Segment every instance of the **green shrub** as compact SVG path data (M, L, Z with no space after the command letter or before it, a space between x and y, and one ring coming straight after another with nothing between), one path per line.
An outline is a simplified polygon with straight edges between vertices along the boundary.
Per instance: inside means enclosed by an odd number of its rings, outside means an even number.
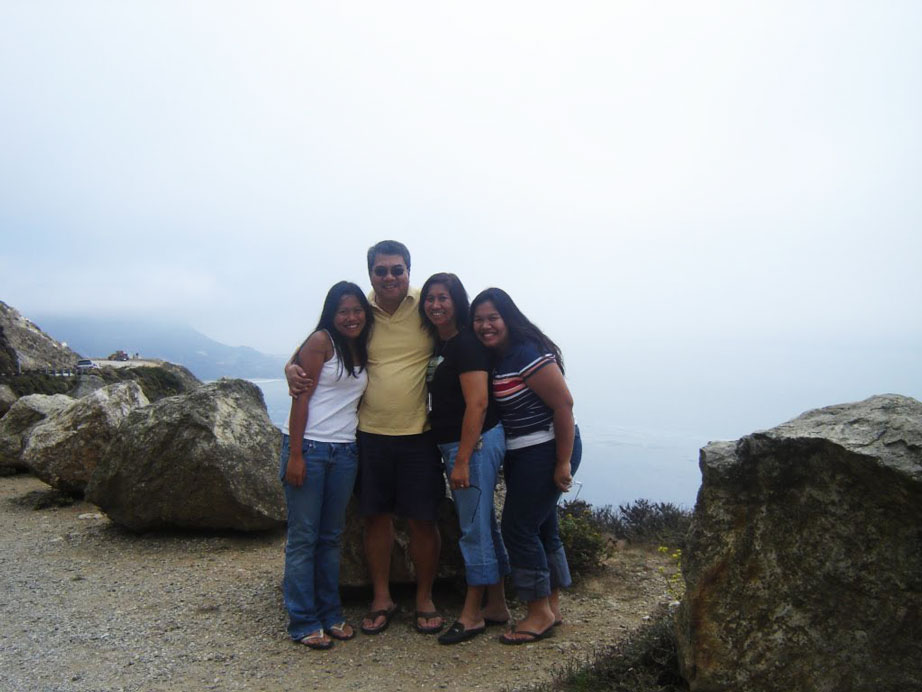
M558 519L561 539L564 545L571 573L574 579L601 569L605 560L612 555L611 542L597 522L593 519L593 508L584 501L576 500L563 503L558 509Z
M654 503L643 498L626 505L620 505L616 513L609 505L593 511L593 521L616 538L640 545L658 546L665 545L680 548L685 546L685 538L691 522L691 512L671 503Z
M102 368L94 370L94 374L101 376L107 384L117 383L122 381L135 380L139 385L148 399L153 402L166 397L183 393L188 389L180 378L175 374L161 367L145 367L110 368Z
M60 394L68 394L74 386L74 377L62 377L36 373L27 373L29 374L16 375L5 378L11 388L18 397L34 394L43 394L47 395Z

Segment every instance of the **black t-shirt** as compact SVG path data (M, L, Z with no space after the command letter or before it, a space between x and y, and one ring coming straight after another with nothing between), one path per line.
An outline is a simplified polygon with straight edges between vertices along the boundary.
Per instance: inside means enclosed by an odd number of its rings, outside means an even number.
M480 370L487 373L488 406L482 430L489 430L499 422L498 414L491 390L490 375L492 368L490 354L469 330L463 329L449 341L440 343L437 354L431 359L427 379L429 391L430 412L429 417L432 433L437 444L460 441L463 417L466 407L459 378L461 373Z

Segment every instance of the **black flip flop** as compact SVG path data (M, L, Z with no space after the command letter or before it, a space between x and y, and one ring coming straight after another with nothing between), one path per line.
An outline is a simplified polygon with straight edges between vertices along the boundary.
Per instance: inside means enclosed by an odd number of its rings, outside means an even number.
M394 604L391 608L371 611L363 617L363 622L367 619L372 621L376 620L379 616L384 616L386 621L377 627L366 627L364 624L359 627L363 633L369 635L376 635L386 630L389 625L391 620L398 610L398 605Z
M553 636L553 625L552 625L542 632L536 632L524 630L516 630L505 633L499 637L500 644L509 645L522 645L532 643ZM507 638L507 634L520 635L527 635L528 638L522 639L511 639Z
M419 611L417 610L415 614L415 628L417 632L424 634L434 634L440 632L445 626L444 618L436 611ZM423 626L418 623L420 618L428 619L432 619L437 617L442 618L442 622L436 626Z
M466 641L480 634L484 633L485 629L485 625L480 627L468 629L459 621L455 621L445 633L441 634L438 638L439 644L447 645L459 643Z

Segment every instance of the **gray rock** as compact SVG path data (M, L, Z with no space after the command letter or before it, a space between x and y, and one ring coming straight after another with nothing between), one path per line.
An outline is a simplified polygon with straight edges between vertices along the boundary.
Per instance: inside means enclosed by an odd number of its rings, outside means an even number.
M82 494L90 477L109 444L115 437L120 424L133 409L148 405L148 400L136 382L124 382L99 389L84 398L76 400L64 409L48 417L33 428L22 454L23 460L37 477L63 492Z
M100 376L92 374L81 374L76 377L77 382L75 388L71 391L71 395L75 398L82 398L91 394L94 392L107 386L105 380Z
M887 395L811 411L783 425L730 442L711 443L701 450L700 465L703 479L682 564L687 590L677 622L681 666L692 690L811 691L922 689L922 500L922 403L907 397Z
M358 512L356 500L352 498L347 508L346 522L342 539L340 574L340 585L348 587L361 587L371 585L364 553L363 537L364 521ZM460 533L458 519L451 498L446 498L441 507L438 522L442 544L437 575L438 579L464 580L464 566L459 547ZM395 522L395 539L391 559L390 583L415 583L415 572L409 552L409 532L405 521L398 518Z
M62 394L50 395L32 394L17 399L0 421L0 471L25 471L30 469L22 457L32 430L49 416L61 411L74 402L72 398Z
M342 541L340 576L340 585L354 587L367 586L371 584L364 555L363 536L364 523L353 498L347 507L346 520ZM461 591L465 586L465 567L459 545L460 531L458 517L446 483L445 489L446 497L441 506L437 522L441 538L441 550L437 574L438 579L455 581ZM415 571L409 552L409 532L405 521L398 518L395 522L395 539L391 559L390 583L415 583ZM494 509L499 520L505 500L506 487L501 473L494 494Z
M0 384L0 417L6 414L9 409L18 398L16 394L8 384Z
M168 528L261 530L280 526L285 520L284 499L278 473L281 434L269 419L260 389L245 380L222 380L202 386L186 394L168 397L131 413L123 423L118 436L100 462L87 489L87 498L102 508L112 520L134 531Z
M26 370L51 368L58 369L72 369L80 356L63 343L57 341L44 332L36 325L24 317L14 308L0 301L0 367L0 371L15 372L19 369Z

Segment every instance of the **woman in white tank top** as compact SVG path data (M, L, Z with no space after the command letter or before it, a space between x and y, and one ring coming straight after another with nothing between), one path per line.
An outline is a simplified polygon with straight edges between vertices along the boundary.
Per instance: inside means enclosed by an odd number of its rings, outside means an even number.
M353 489L357 468L356 426L358 404L367 383L367 340L372 321L371 308L357 284L343 281L334 285L327 294L317 328L298 349L295 359L316 385L292 400L290 417L283 431L280 476L284 487L288 512L288 524L283 592L289 619L288 631L292 639L314 649L329 649L334 639L347 640L355 635L354 629L344 620L339 594L339 556L346 506Z

